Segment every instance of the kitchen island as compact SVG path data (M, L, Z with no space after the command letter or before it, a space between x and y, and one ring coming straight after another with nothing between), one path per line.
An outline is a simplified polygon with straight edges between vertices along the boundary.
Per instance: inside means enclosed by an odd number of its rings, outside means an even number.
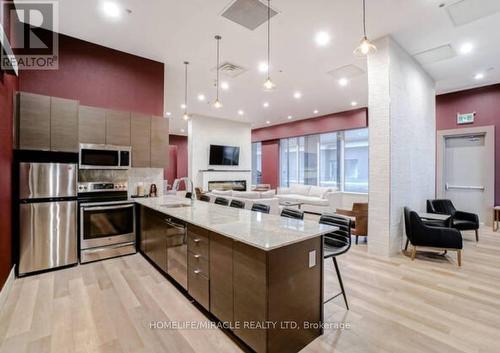
M140 250L147 258L179 285L199 304L252 349L258 352L297 352L322 333L321 326L323 312L322 243L323 235L336 229L310 221L303 221L255 212L170 196L134 200L141 205L140 220Z

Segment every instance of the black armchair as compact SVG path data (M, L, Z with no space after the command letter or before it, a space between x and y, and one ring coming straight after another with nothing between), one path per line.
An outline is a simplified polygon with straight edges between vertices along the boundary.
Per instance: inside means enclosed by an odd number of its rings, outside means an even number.
M450 226L460 231L473 230L475 231L476 241L480 240L478 232L479 228L479 219L477 214L466 212L456 210L451 200L445 199L437 199L435 200L427 200L427 213L433 213L451 215Z
M461 266L461 254L463 246L461 233L457 229L444 227L437 227L426 225L415 211L411 211L408 207L404 207L405 228L407 236L412 246L411 259L414 260L416 253L418 247L431 248L436 250L453 251L457 251L457 258L458 266Z

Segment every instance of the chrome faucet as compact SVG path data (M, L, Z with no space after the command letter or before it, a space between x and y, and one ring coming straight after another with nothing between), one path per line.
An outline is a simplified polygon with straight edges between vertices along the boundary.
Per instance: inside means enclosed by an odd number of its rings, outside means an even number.
M193 200L195 199L194 184L190 178L188 177L184 177L179 180L183 180L187 190L187 186L189 182L191 195L191 200Z

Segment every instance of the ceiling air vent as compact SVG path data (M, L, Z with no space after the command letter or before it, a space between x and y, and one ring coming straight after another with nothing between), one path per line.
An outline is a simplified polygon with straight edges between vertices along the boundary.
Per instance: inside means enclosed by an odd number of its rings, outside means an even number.
M252 31L267 21L267 15L268 8L265 4L258 0L235 0L222 12L221 16L226 18ZM274 17L278 12L271 8L271 17Z
M228 62L224 62L219 66L220 74L224 75L228 77L234 78L246 72L248 70L244 68L235 64L230 63ZM216 67L215 66L212 70L212 71L216 71Z
M345 66L334 69L326 73L337 79L344 78L351 79L362 75L366 72L364 70L355 65L350 64Z
M462 0L446 7L447 12L455 26L459 26L467 24L493 14L500 11L500 0Z
M418 61L423 65L426 65L438 62L444 60L452 58L456 56L455 50L448 44L421 52L414 55L414 58Z

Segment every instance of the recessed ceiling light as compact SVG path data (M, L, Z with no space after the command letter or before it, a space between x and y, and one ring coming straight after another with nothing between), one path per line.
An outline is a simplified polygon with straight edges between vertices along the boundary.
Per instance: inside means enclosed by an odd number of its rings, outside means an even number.
M101 4L101 9L104 14L105 15L110 18L114 19L118 19L121 15L121 10L117 3L110 1L106 1Z
M479 80L483 79L485 77L484 73L480 72L480 73L475 74L474 79Z
M314 114L318 114L320 112L318 110L314 110L313 112Z
M270 124L270 121L268 120L267 119L266 124Z
M221 87L223 90L227 90L229 89L229 85L228 82L224 82L226 81L222 82L221 83Z
M242 110L238 110L238 115L241 115L239 116L244 115L244 111Z
M338 84L341 86L346 86L348 83L349 82L347 78L343 77L344 78L340 78L338 81Z
M330 36L327 32L323 31L319 31L321 32L317 32L315 36L315 41L318 46L326 46L330 41Z
M182 103L184 104L181 104L180 108L181 106L181 109L186 109L187 105L186 107L186 104Z
M268 68L268 64L264 62L263 62L259 63L259 64L258 68L261 73L267 73Z
M293 118L290 114L287 118L289 119L287 120L291 120Z
M355 101L351 101L350 105L351 103L351 107L352 105L353 107L358 105L359 104Z
M186 131L183 129L179 130L183 133Z
M264 108L268 108L269 107L269 103L268 102L264 102L263 105Z
M302 96L301 92L298 92L298 91L293 94L293 95L295 99L300 99Z
M464 55L471 53L474 47L473 46L471 43L465 43L461 45L460 49L460 53Z
M200 93L197 98L198 98L199 101L205 101L206 98L204 94Z

